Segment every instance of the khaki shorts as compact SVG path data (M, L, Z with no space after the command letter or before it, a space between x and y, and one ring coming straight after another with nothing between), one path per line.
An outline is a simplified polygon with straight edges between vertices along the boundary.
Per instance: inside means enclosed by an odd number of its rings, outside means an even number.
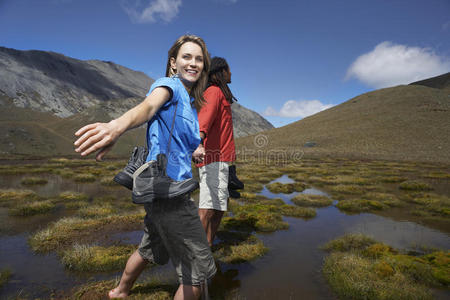
M139 254L145 259L160 264L166 264L170 258L175 268L178 275L180 284L189 285L199 285L206 280L211 278L216 272L216 266L207 240L206 235L199 218L197 208L189 196L185 195L177 199L169 200L156 200L152 203L144 206L146 211L144 235L138 249Z
M229 162L214 162L199 168L200 187L199 208L206 209L213 209L223 211L227 211L227 207L229 195L228 190L228 186Z

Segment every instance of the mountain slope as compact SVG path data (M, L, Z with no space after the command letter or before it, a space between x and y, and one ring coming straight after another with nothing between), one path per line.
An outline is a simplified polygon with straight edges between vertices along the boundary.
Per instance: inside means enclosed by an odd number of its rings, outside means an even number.
M144 96L153 80L144 74L113 63L94 60L84 61L68 57L58 53L32 50L24 51L0 47L0 93L13 99L16 106L41 111L49 111L60 117L66 117L79 112L88 107L101 103L101 101Z
M450 162L450 98L448 90L427 87L422 85L408 85L378 90L361 95L329 109L283 127L263 132L268 143L265 148L257 148L254 143L255 135L239 139L237 144L239 148L244 149L275 150L300 152L306 155L312 155L397 160L412 160L442 162Z

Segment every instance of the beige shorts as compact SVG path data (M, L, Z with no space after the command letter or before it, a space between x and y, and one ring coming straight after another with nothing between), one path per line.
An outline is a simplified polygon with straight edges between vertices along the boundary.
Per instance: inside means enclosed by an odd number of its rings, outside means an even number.
M200 187L199 208L206 209L213 209L223 211L227 211L227 207L229 195L228 190L228 186L229 162L214 162L199 168Z

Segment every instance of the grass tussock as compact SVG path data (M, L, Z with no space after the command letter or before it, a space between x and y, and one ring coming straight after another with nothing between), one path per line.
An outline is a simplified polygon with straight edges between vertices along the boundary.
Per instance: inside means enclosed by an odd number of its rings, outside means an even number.
M91 219L72 217L63 218L44 229L37 232L30 237L28 241L33 251L38 252L47 252L66 248L67 247L76 243L81 243L86 240L90 241L95 239L99 232L111 230L122 230L139 227L145 215L142 211L138 213L132 214L110 216L101 218Z
M331 205L333 201L329 197L320 195L303 194L299 194L299 195L294 196L291 200L293 203L299 206L308 207L325 207Z
M229 263L233 264L245 262L253 260L264 255L268 250L260 240L255 237L250 237L250 238L242 242L236 244L222 243L214 246L214 257L220 261L225 263Z
M15 216L31 216L39 214L44 214L49 212L55 208L55 204L50 200L46 200L44 201L34 201L29 203L25 203L21 204L16 207L12 208L9 210L9 214Z
M88 201L89 197L85 194L83 193L79 193L71 191L67 191L60 194L59 194L58 198L63 201L67 202L82 201Z
M294 192L301 192L305 189L305 185L303 183L295 182L297 183L292 183L284 184L277 182L274 183L266 185L266 188L272 193L277 194L281 193L286 194L290 194Z
M307 218L313 218L317 215L316 211L312 208L306 207L299 207L285 204L279 207L282 215L285 216L301 218L309 219Z
M138 283L134 285L127 299L134 300L168 300L172 299L175 292L179 285L172 285L162 284L156 280L145 283ZM82 300L101 299L106 298L107 292L117 286L118 282L114 280L110 280L108 281L104 281L89 283L74 290L69 299L74 300Z
M96 179L98 177L93 174L78 174L73 177L73 180L77 182L84 183L94 182Z
M388 206L379 201L374 200L358 199L350 199L348 200L340 200L336 205L337 208L343 211L348 212L358 213L359 212L366 212L376 210L383 210L387 208L388 208Z
M399 187L401 190L413 191L428 191L433 189L429 184L421 181L415 180L411 180L403 182L399 185Z
M96 272L117 271L123 269L129 257L136 249L136 245L119 245L107 247L84 245L75 244L70 248L62 252L62 262L65 267L72 270L87 272Z
M21 182L22 185L43 185L48 183L48 180L44 178L38 177L26 177L22 179Z
M0 288L7 283L10 279L12 274L10 270L8 269L4 269L0 271Z
M34 191L28 190L6 189L1 189L0 192L0 206L7 207L12 207L31 201L36 201L41 199Z
M105 176L100 179L100 184L105 186L120 187L120 185L118 184L113 180L114 176Z
M403 253L387 245L377 242L367 236L351 234L341 237L326 244L323 249L332 253L324 260L323 272L327 280L333 289L341 298L350 299L433 299L430 287L439 286L448 286L450 281L450 252L436 251L422 256L414 256Z
M440 216L446 217L450 216L450 197L433 193L413 193L406 196L405 199L406 201L411 202L420 206L421 210L430 214Z
M97 218L106 217L114 215L117 211L118 210L106 202L105 204L99 205L90 205L81 207L78 211L78 215L83 218Z

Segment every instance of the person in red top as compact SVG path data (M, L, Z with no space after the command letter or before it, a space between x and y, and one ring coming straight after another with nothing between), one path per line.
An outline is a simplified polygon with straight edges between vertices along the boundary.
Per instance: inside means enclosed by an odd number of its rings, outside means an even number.
M234 144L231 104L235 99L227 84L231 82L231 74L230 69L225 59L218 57L213 57L211 61L211 65L208 82L208 86L203 95L206 102L199 112L198 116L200 128L200 135L202 142L195 152L203 154L193 156L202 158L196 160L196 164L199 169L200 185L199 215L203 226L205 230L210 247L211 246L223 215L227 210L228 200L228 178L229 166L231 162L235 161L235 142Z

